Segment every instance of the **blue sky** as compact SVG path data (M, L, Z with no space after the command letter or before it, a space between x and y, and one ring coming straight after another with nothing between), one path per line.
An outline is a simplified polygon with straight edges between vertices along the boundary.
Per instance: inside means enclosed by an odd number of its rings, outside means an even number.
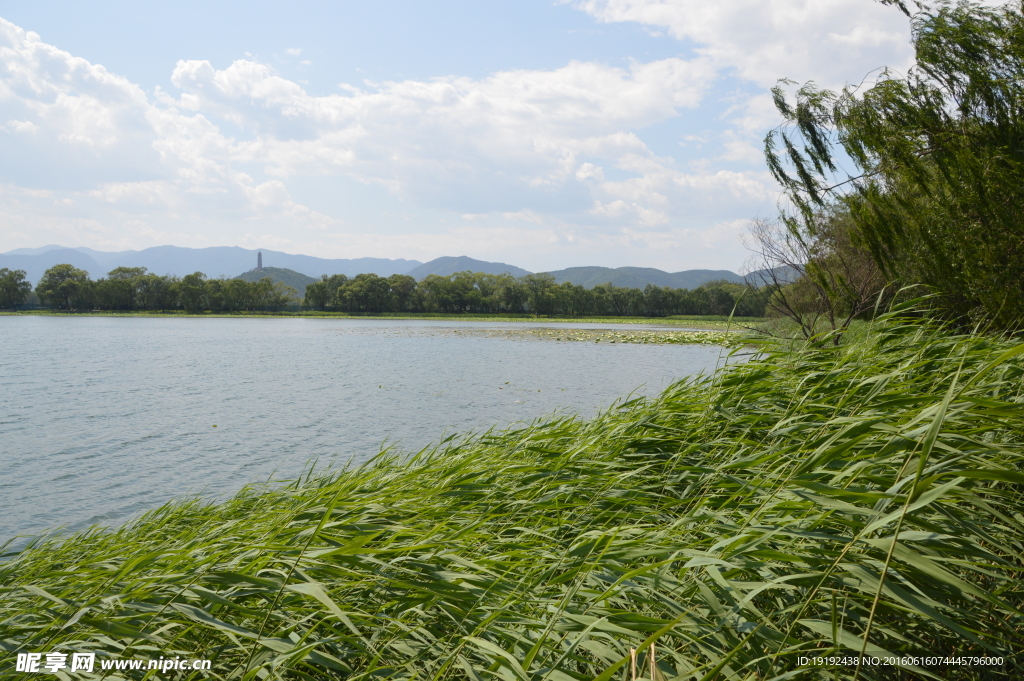
M777 123L767 90L781 76L838 88L886 65L905 70L910 58L906 17L871 0L626 0L442 2L48 2L0 4L0 251L54 243L108 250L138 249L156 245L261 247L328 257L430 258L452 254L508 262L534 271L584 265L741 269L747 256L740 239L750 219L774 215L778 191L765 171L760 151L765 132Z

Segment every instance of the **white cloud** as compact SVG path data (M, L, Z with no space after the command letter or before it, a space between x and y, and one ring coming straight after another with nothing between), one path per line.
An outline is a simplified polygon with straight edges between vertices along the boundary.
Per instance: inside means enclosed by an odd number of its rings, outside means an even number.
M672 118L681 108L698 106L713 75L707 60L670 59L618 68L576 61L554 71L508 71L478 80L454 77L423 81L367 83L365 89L349 86L347 95L311 96L296 84L278 76L268 66L242 60L221 71L204 61L178 62L171 81L182 90L178 106L223 117L254 132L252 138L231 144L231 156L234 161L261 164L269 175L280 177L345 173L364 182L378 184L422 206L468 215L559 212L584 214L596 194L614 193L619 185L604 183L605 171L596 161L647 176L668 174L671 161L657 159L630 128L640 128ZM643 224L668 219L634 196L633 216ZM598 182L587 190L572 179ZM665 197L652 193L646 197L663 205Z
M147 118L149 111L146 95L137 86L105 69L42 42L37 34L25 31L0 18L0 119L9 121L3 128L5 162L0 169L8 178L15 174L24 185L60 182L83 184L82 177L103 181L124 173L124 167L129 164L135 174L159 174L161 169L148 144L151 127Z
M604 173L602 168L591 163L582 163L575 174L576 179L582 181L589 179L600 181L604 181Z
M88 196L99 199L110 204L117 204L121 206L134 205L138 207L147 206L158 206L168 208L173 208L181 205L181 198L173 184L159 181L107 183L99 188L88 192Z
M639 128L674 117L680 108L697 106L713 75L706 61L671 59L621 69L577 61L552 71L507 71L479 80L457 78L368 84L368 89L348 88L349 95L310 96L297 84L275 75L268 66L241 60L218 72L207 61L179 62L171 81L182 90L179 106L220 116L253 131L255 136L232 147L235 160L263 164L269 174L284 177L345 172L369 182L378 182L425 205L471 213L551 205L551 190L560 190L577 172L586 155L612 159L646 149L636 136L623 132L623 128ZM562 200L578 206L582 200L570 192Z
M40 243L58 242L102 248L139 248L169 242L192 246L270 241L274 233L301 252L340 256L371 255L414 257L475 249L476 257L493 258L508 248L536 261L535 243L551 244L553 258L614 248L616 256L637 250L642 240L626 232L694 241L701 225L720 221L721 209L755 212L773 193L763 173L683 172L672 159L655 155L634 131L677 117L681 110L699 106L717 75L713 57L672 58L620 67L578 60L552 70L507 70L479 79L459 77L343 85L343 94L316 96L257 61L240 60L221 70L206 61L179 61L170 78L175 90L146 93L124 78L41 41L39 37L0 19L0 137L9 151L0 161L0 212L19 235L36 228ZM383 234L296 202L289 189L304 176L339 176L386 189L395 197L436 217L418 233ZM436 215L458 219L461 228L438 227ZM32 188L49 191L47 196L24 193Z
M507 220L526 222L542 225L545 223L544 217L531 210L522 210L520 211L503 213L501 216Z
M19 132L19 133L32 134L38 131L39 129L37 125L30 121L26 121L10 120L4 129Z
M697 52L712 60L719 69L735 69L739 76L762 86L773 85L778 78L787 77L800 81L814 79L824 86L837 87L849 82L857 83L872 70L886 66L903 69L910 64L909 21L896 8L868 0L730 0L726 2L708 2L704 0L574 0L572 5L603 22L635 22L665 30L675 38L692 42Z
M564 0L602 22L636 22L685 42L699 55L713 64L721 79L733 76L761 90L759 94L743 98L724 117L730 127L719 132L720 150L712 161L760 166L763 162L763 139L765 132L780 121L766 89L785 77L801 83L813 79L819 86L835 89L858 84L887 67L904 72L912 62L909 21L898 9L870 0L730 0L726 2L708 2L701 0Z
M231 166L236 154L233 143L203 113L180 112L163 92L157 92L153 101L130 81L41 41L38 36L0 19L0 119L10 120L4 128L13 144L0 166L0 172L11 182L30 186L36 183L61 184L72 193L61 201L84 209L97 204L111 206L125 220L130 212L175 214L203 210L260 218L285 217L322 229L338 222L294 203L280 182L259 184ZM11 139L10 133L31 133L30 140Z

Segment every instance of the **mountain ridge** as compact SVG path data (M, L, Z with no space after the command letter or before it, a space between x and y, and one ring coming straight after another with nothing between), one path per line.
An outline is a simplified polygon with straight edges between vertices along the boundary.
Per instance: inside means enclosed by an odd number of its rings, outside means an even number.
M280 282L295 289L300 299L304 297L306 286L319 280L302 273L286 268L264 267L265 268L249 270L233 278L249 282L256 282L264 278L269 278L275 283Z
M74 249L50 245L34 249L20 249L0 254L0 267L25 270L29 280L35 285L46 270L57 264L66 263L87 271L92 278L99 278L116 267L145 267L153 274L182 276L199 271L211 278L232 277L237 273L251 270L257 263L257 251L262 250L265 265L288 269L316 278L324 274L344 274L351 277L363 272L373 272L381 276L404 273L422 264L417 260L373 258L341 259L329 259L264 249L245 249L240 247L210 247L198 249L173 246L159 246L137 251L105 252L83 247Z
M527 270L504 263L493 262L477 260L464 255L462 256L442 256L414 268L405 274L421 280L430 275L449 276L457 272L470 271L496 275L507 273L518 278L532 273Z
M36 248L21 248L0 254L0 267L25 270L29 281L36 285L46 269L64 262L87 271L93 279L100 278L116 267L145 267L154 274L183 276L199 270L211 278L239 276L238 272L249 273L256 264L257 250L237 247L211 247L199 249L171 246L162 246L136 251L106 252L83 247L68 248L53 244ZM420 280L432 274L443 276L466 270L498 275L506 272L517 277L528 275L530 271L505 263L479 260L465 256L443 256L424 263L416 260L376 258L332 259L261 249L265 267L289 271L300 277L317 279L322 275L344 274L350 278L362 273L372 273L385 277L395 274L406 274ZM668 272L654 268L585 266L549 271L557 283L569 282L589 288L606 283L623 288L643 288L650 284L661 287L692 289L719 279L742 284L746 280L762 284L768 281L757 272L742 276L728 270L698 269Z
M725 280L737 283L743 283L743 277L728 270L714 270L696 269L670 273L653 268L627 267L611 268L596 266L577 267L548 272L554 277L557 283L569 282L589 288L607 283L624 288L644 288L649 284L661 287L692 289L710 281Z

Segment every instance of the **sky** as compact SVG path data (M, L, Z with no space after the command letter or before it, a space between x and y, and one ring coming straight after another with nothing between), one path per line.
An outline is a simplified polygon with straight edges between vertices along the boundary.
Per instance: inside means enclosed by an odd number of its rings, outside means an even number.
M51 244L114 251L165 245L264 248L331 258L381 257L426 260L445 255L464 255L540 271L587 265L741 270L748 256L741 239L751 220L777 214L778 189L762 161L763 138L779 121L768 90L782 77L832 88L859 83L884 66L904 72L912 60L907 17L872 0L499 0L241 2L180 0L174 3L0 0L0 251Z

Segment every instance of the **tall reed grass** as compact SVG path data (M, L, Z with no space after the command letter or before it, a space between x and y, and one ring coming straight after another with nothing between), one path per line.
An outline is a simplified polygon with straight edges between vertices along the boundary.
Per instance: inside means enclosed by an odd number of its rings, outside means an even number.
M0 565L0 644L8 653L0 675L13 674L13 652L94 651L98 657L205 657L213 660L213 672L180 673L180 678L271 679L628 679L633 669L650 670L649 651L656 650L656 679L1019 679L1024 661L1024 346L992 337L947 335L944 331L885 317L863 340L838 348L773 349L712 376L676 384L656 399L629 401L590 421L556 418L516 430L451 441L409 459L390 453L359 469L309 476L279 488L251 488L215 506L190 499L166 505L125 527L41 543ZM814 666L802 657L860 655L896 658L897 665ZM914 664L914 656L1003 656L1002 666ZM145 672L110 672L106 678L143 678Z

